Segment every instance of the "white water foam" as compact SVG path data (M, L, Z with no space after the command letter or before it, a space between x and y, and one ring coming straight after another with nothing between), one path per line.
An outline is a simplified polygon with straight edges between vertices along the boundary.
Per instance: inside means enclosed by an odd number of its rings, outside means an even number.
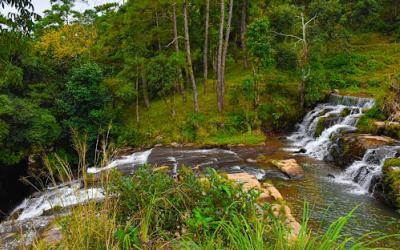
M305 150L305 154L317 159L322 160L330 153L330 149L334 142L332 139L337 135L344 131L356 131L357 122L361 116L364 109L372 108L374 104L374 100L366 98L362 98L333 95L328 103L317 105L312 111L308 112L301 123L297 125L297 131L287 138L291 143L292 147L285 149L288 151L297 152L301 149ZM367 150L362 160L356 161L352 164L341 174L330 180L337 183L349 186L349 192L355 194L365 194L369 193L374 178L381 175L383 165L386 159L393 157L400 151L400 146L383 146L376 148ZM315 136L319 120L332 116L335 118L322 132L319 136Z
M363 109L372 107L374 103L373 99L342 96L333 95L328 103L317 105L312 111L308 112L301 123L297 125L297 131L287 138L291 143L292 147L285 150L295 152L305 148L306 154L314 158L321 160L329 153L329 150L332 145L332 137L340 132L356 130L357 123L362 114ZM328 127L324 129L320 135L316 137L316 133L319 121L330 117L332 118ZM344 115L345 111L349 114Z
M20 214L17 219L18 221L29 219L40 216L46 211L59 207L63 208L79 204L84 203L90 200L100 200L104 199L104 193L103 189L99 188L92 188L86 189L80 188L80 183L76 183L71 185L56 189L48 190L40 194L40 196L26 199L17 207L14 209L13 213L20 210Z
M143 165L147 163L148 158L150 155L152 151L152 149L149 150L141 152L136 152L128 156L124 156L120 159L115 160L110 163L105 167L101 168L93 167L87 169L87 173L95 174L100 172L114 168L119 166L130 165L134 166Z
M356 161L347 168L344 172L337 176L333 181L340 183L352 183L357 185L357 189L352 189L351 192L357 194L364 194L368 193L373 181L374 177L381 175L383 166L386 159L390 158L395 157L400 150L400 146L383 146L373 149L368 149L364 155L362 160Z

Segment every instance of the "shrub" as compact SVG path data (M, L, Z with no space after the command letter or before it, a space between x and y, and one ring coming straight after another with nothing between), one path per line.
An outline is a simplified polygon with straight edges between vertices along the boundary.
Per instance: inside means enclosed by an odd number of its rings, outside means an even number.
M202 124L205 120L205 115L201 113L194 113L192 112L188 114L186 119L181 129L183 136L187 141L195 141L198 136L198 132Z
M285 70L292 70L294 71L297 67L297 61L298 61L296 52L290 47L282 46L278 46L276 50L275 59L277 68Z
M230 221L233 214L241 214L246 217L254 214L254 205L257 193L246 193L238 186L217 174L214 170L208 170L208 178L203 181L197 179L193 172L186 168L182 168L180 172L179 181L175 181L162 171L154 171L148 166L139 167L134 177L120 177L117 173L113 178L109 189L111 193L116 194L119 198L119 204L116 218L119 223L128 223L131 228L137 228L141 242L154 242L151 244L173 237L175 233L183 234L187 233L192 235L196 238L211 234L216 230L219 221Z

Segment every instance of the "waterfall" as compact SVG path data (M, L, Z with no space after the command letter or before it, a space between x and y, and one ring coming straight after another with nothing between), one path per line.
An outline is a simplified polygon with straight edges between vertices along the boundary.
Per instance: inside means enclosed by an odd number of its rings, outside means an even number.
M150 155L152 151L152 149L149 150L141 152L136 152L128 156L124 156L120 159L115 160L111 162L106 166L102 168L92 167L87 169L87 173L94 174L98 173L102 171L111 169L116 167L128 165L134 166L138 166L143 165L147 163L147 160Z
M382 146L377 148L372 149L368 149L364 155L362 160L356 161L352 164L342 173L335 178L334 181L339 183L350 184L356 183L356 189L351 191L354 193L367 193L371 190L373 178L381 175L383 166L386 159L395 157L400 150L400 146Z
M327 103L317 105L312 111L308 112L301 123L297 125L297 130L287 138L291 143L292 147L289 151L298 151L303 148L306 155L323 161L330 153L330 149L334 144L334 138L341 135L344 132L356 131L357 123L362 114L364 109L372 108L374 101L373 99L344 96L332 95ZM334 178L333 181L357 187L350 192L357 193L367 193L370 191L372 182L374 178L382 174L382 168L386 159L394 157L400 150L400 146L381 146L366 151L362 159L351 164L345 171ZM321 121L324 121L323 131L318 135L318 131Z
M35 197L27 198L18 206L14 210L11 214L19 214L17 220L24 220L29 219L40 216L45 212L54 209L63 208L73 206L79 204L84 203L90 200L100 200L104 199L104 193L103 189L99 188L90 188L86 189L82 187L80 182L76 181L67 185L57 187L49 188L45 191L40 193Z
M332 145L332 137L347 131L355 131L357 123L362 114L363 109L371 108L374 104L374 99L362 98L347 96L331 95L327 103L317 105L312 111L308 112L301 123L297 125L297 131L287 138L292 144L295 150L305 149L307 155L317 159L322 160L327 156ZM328 124L324 124L324 128L320 135L317 135L319 123L322 121L328 121Z

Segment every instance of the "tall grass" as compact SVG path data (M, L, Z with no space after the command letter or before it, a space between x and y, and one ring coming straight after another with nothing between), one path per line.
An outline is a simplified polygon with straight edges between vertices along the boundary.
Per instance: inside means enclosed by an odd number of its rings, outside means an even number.
M295 238L281 218L272 215L270 203L261 208L256 205L258 195L257 191L244 192L241 187L226 179L212 170L200 178L188 168L181 168L179 177L176 181L166 173L152 169L149 165L138 168L134 176L123 176L115 171L106 171L96 178L82 173L85 188L89 188L93 185L100 186L105 190L105 199L101 202L90 202L73 207L69 215L58 218L54 224L60 227L63 236L60 241L51 243L41 240L35 242L33 249L200 249L264 249L289 250L374 249L372 245L388 237L377 237L372 241L369 234L357 239L343 233L343 229L348 223L354 211L345 216L339 218L331 224L325 233L319 234L309 228L310 209L306 203L304 207L300 234ZM51 163L52 178L56 182L55 174L63 181L71 181L75 176L68 163L57 157L57 164ZM105 166L109 159L107 145L103 140L103 155L99 162L100 166ZM86 170L87 162L81 158L79 170ZM77 151L87 150L83 143L78 142ZM79 157L86 157L86 153L80 152Z

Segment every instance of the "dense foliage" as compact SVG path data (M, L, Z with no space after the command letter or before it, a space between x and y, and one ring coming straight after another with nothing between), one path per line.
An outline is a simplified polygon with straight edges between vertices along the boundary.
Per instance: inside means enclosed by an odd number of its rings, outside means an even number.
M36 242L34 248L41 249L184 249L274 249L280 250L299 249L376 249L370 246L376 241L368 239L369 234L359 239L344 235L342 231L351 217L351 213L334 221L326 232L316 235L308 229L308 209L306 205L302 223L302 228L297 240L291 238L290 231L284 222L285 216L274 216L271 211L273 204L266 203L262 206L255 204L260 192L254 189L244 192L241 186L209 169L208 174L200 178L190 169L180 168L178 179L174 179L166 173L167 169L143 166L132 176L121 176L118 172L105 174L104 178L110 181L105 183L109 192L102 203L93 202L73 208L71 214L60 218L56 223L63 235L60 241L50 244L43 240ZM387 237L376 239L382 242Z
M116 144L135 146L143 144L166 143L176 140L204 143L226 143L240 141L239 136L246 132L249 141L260 141L260 134L267 132L273 133L290 128L307 108L324 98L332 89L359 90L363 88L378 89L386 84L384 75L397 63L390 51L383 57L377 56L364 47L357 47L363 39L361 33L376 34L371 36L386 37L389 46L400 37L400 19L397 13L399 2L391 0L358 0L346 1L336 0L278 1L212 1L207 9L205 1L126 1L123 5L107 4L80 12L73 9L75 1L65 0L52 0L50 9L40 18L35 15L29 1L1 0L0 5L17 7L18 15L0 16L2 27L0 39L0 161L2 165L13 165L33 154L39 154L69 148L71 143L70 134L71 128L88 134L92 153L99 133L108 133ZM217 88L227 101L222 112L218 112L216 96ZM204 64L210 72L202 87L197 80L198 90L193 88L196 79L203 76ZM365 73L377 76L366 80ZM205 16L209 16L209 24L205 26ZM383 44L377 37L375 44ZM198 104L201 113L195 112ZM182 15L185 9L188 15Z

